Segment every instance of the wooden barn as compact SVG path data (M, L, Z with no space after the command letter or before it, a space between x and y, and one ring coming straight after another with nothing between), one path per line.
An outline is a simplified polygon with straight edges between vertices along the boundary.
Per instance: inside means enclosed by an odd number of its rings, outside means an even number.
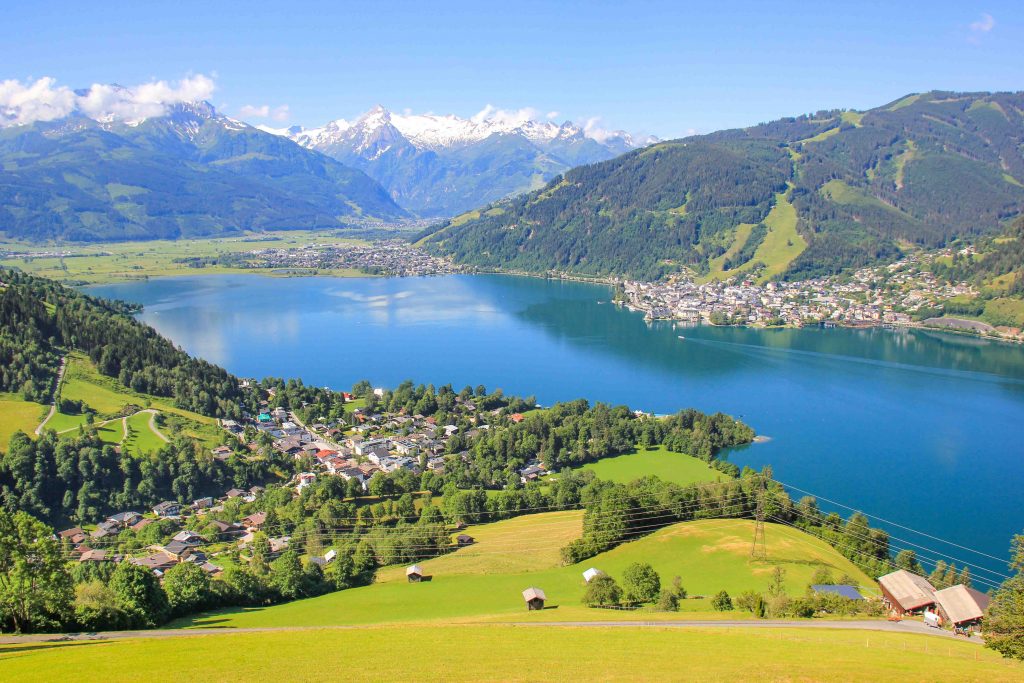
M899 616L910 613L918 613L935 604L935 589L929 581L923 577L905 570L899 570L883 576L878 579L884 602L890 611Z
M474 543L475 539L471 536L467 534L459 534L456 538L457 545L461 547L470 545Z
M528 610L543 610L546 599L546 595L542 589L531 587L523 591L522 595L527 604Z
M415 564L410 566L406 570L406 574L408 582L413 583L417 583L422 581L424 574L422 568L418 565Z
M945 622L960 630L969 631L979 629L986 609L990 601L989 596L981 592L962 585L956 585L934 593L939 613Z

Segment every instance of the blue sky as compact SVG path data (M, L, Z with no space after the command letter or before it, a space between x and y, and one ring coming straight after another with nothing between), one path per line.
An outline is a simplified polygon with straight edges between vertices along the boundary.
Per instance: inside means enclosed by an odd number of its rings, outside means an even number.
M265 109L280 120L245 117L255 123L317 125L337 117L350 118L378 103L397 111L474 114L488 104L507 109L530 107L578 121L600 116L605 126L667 137L755 123L786 115L837 107L868 108L921 90L1024 90L1024 2L789 2L563 2L465 3L395 2L217 3L207 2L133 3L27 2L5 8L0 26L0 79L33 80L46 75L71 88L113 82L131 85L155 79L174 81L194 73L212 76L216 85L211 101L232 115Z

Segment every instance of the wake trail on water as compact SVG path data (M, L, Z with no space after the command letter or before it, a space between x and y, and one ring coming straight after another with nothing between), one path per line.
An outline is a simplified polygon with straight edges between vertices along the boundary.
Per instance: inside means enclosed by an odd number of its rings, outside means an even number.
M726 341L703 339L688 337L685 343L692 343L715 347L722 347L733 352L753 358L794 356L823 361L840 361L845 363L884 368L952 378L1011 385L1024 386L1024 379L1009 377L992 373L926 366L815 351L754 345Z

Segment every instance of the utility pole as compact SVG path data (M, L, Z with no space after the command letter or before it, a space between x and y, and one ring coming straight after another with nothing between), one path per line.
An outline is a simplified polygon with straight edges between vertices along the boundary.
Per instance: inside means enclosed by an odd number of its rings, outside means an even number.
M765 489L765 482L763 476L759 476L759 482L756 501L755 520L754 534L750 557L756 560L764 560L767 558L765 541L764 519L765 515L764 505Z

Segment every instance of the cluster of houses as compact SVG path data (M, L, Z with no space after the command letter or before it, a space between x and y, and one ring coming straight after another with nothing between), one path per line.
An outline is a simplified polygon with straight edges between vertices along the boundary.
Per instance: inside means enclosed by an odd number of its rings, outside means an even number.
M951 256L952 251L911 255L900 261L884 266L862 268L847 278L832 277L792 282L758 284L752 276L738 275L723 281L714 281L698 284L685 274L660 283L627 281L623 283L626 307L644 312L648 319L675 319L690 323L711 322L720 316L736 324L784 324L799 326L812 322L851 325L906 325L912 323L911 314L921 309L933 307L955 296L973 296L978 293L967 283L952 284L939 281L928 267L937 256Z
M937 627L947 625L960 632L972 632L980 630L984 614L990 602L988 595L970 587L960 584L938 590L924 577L905 570L899 570L878 578L885 605L894 616L921 615L927 624Z
M252 542L255 533L263 529L267 513L259 512L235 522L227 522L216 519L216 513L223 511L223 502L236 498L252 503L263 491L263 487L254 486L249 489L231 489L219 498L203 497L187 505L174 501L164 501L154 506L149 516L136 511L124 511L110 515L98 523L90 533L78 526L58 532L56 537L67 545L79 562L117 562L126 561L149 569L159 576L178 563L187 562L195 563L212 576L222 572L221 567L209 561L206 548L212 544L236 543L243 547ZM148 546L144 555L128 557L109 549L120 534L129 530L137 533L158 520L182 521L187 514L208 517L205 524L216 529L216 538L208 538L190 529L182 529L165 543ZM288 548L289 537L271 538L270 542L272 558Z
M358 481L365 489L373 475L379 472L389 473L403 468L419 476L425 469L443 475L449 439L460 430L455 424L439 425L433 416L379 413L356 409L350 418L351 426L338 421L328 424L319 422L306 426L292 413L281 407L271 409L265 400L259 414L241 421L221 420L221 427L244 442L247 426L271 437L274 450L298 459L309 459L313 470L297 475L296 486L300 490L314 482L317 476L330 475ZM466 439L471 440L490 428L487 419L501 411L481 412L473 401L457 399L457 412L470 417L474 426L463 434ZM548 472L538 460L528 463L519 473L523 483L536 480ZM227 459L233 452L227 445L213 449L214 457ZM512 414L510 418L514 423L523 420L522 414ZM259 448L255 438L247 445L252 451ZM468 452L464 451L456 457L468 457Z

